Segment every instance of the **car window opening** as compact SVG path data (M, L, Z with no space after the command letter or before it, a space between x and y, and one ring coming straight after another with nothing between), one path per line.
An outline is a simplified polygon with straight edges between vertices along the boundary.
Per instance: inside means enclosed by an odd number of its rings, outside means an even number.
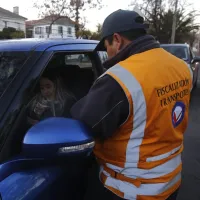
M83 97L87 94L95 79L95 76L93 68L93 64L90 57L89 53L56 53L52 58L46 68L44 72L41 76L36 88L35 89L35 94L27 106L27 121L30 127L34 125L40 121L50 117L70 117L70 110L74 103L78 100Z
M22 67L26 60L28 56L28 54L29 53L25 52L3 51L5 52L0 52L0 98L4 92Z

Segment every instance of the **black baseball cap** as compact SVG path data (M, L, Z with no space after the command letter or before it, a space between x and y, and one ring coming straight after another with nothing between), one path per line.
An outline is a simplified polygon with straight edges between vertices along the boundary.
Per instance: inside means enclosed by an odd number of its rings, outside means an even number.
M101 35L101 39L95 50L100 51L105 51L104 43L104 39L109 36L113 35L114 33L118 33L136 29L142 29L146 30L148 29L148 25L144 23L144 18L137 13L138 12L127 10L122 10L120 9L110 14L105 20L102 27Z

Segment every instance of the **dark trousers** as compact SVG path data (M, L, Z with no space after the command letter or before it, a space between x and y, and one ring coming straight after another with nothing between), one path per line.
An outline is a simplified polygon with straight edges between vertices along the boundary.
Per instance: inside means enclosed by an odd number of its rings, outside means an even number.
M89 170L88 175L89 179L88 177L87 189L86 194L84 200L125 200L112 193L110 190L106 189L100 181L99 178L99 169L98 164L93 162L93 163ZM174 192L167 200L176 200L177 194L178 194L178 190Z

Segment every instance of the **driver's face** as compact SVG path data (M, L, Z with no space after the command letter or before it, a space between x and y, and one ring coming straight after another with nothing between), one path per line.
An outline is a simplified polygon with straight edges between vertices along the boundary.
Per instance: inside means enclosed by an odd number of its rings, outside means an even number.
M53 82L47 78L42 77L40 81L40 88L42 96L48 99L54 96L55 92L55 87Z

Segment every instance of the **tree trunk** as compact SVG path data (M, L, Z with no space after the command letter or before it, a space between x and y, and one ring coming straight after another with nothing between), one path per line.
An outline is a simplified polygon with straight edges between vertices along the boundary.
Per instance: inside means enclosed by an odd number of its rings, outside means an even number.
M76 11L75 16L76 14L75 19L75 23L76 21L75 27L75 31L77 39L78 37L78 33L80 29L79 26L79 7L77 3L76 5Z
M50 24L49 29L47 36L48 39L51 33L52 25L54 22Z
M172 44L175 43L176 30L177 24L177 14L178 0L175 0L175 6L173 18L172 31L171 38L171 42Z

